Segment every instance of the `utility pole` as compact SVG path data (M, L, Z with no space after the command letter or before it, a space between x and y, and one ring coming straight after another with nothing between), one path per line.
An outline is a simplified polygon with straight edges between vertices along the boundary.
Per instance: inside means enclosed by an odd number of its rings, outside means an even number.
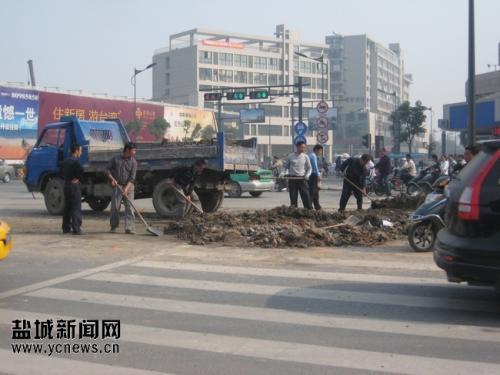
M27 63L29 67L30 79L30 83L32 87L36 86L34 70L33 63L33 62L31 59L27 61Z
M303 97L302 78L300 75L298 78L298 106L299 104L298 113L298 120L299 122L303 122L303 107L302 109L303 101Z
M290 132L292 148L292 153L294 150L293 142L294 138L294 132L295 118L294 103L295 105L294 98L292 95L291 102L291 115L290 113L291 121L291 125Z
M469 35L468 48L468 99L467 97L468 105L468 125L467 129L468 133L468 145L473 146L475 142L475 36L474 13L474 0L469 0L469 30L468 37Z

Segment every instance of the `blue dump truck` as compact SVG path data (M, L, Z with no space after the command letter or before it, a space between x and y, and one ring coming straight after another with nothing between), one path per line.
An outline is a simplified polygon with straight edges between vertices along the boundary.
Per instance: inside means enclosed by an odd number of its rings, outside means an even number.
M156 143L138 143L136 157L138 164L135 192L135 199L151 198L156 212L161 216L167 218L181 218L192 209L172 188L171 181L177 173L182 173L198 159L205 159L208 163L208 167L197 181L192 200L200 202L204 212L214 212L222 205L226 183L230 183L230 173L239 170L257 170L256 143L255 139L225 143L223 133L217 133L217 137L209 141L200 142L160 144ZM24 181L30 192L41 192L44 196L46 208L50 214L61 215L64 207L63 181L60 175L60 163L69 156L71 145L76 144L82 145L83 149L81 160L84 170L84 176L82 180L82 199L95 211L104 211L110 203L111 191L105 173L108 162L114 156L122 153L124 144L130 140L127 133L120 120L94 121L80 120L74 116L62 117L60 122L48 125L44 129L27 159Z

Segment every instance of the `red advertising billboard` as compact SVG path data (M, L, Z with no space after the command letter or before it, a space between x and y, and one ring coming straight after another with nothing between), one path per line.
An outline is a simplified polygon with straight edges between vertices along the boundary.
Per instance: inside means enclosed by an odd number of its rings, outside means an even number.
M141 123L142 127L139 132L128 133L132 140L142 142L160 141L149 130L149 125L157 118L164 118L164 107L161 105L138 102L136 108L133 102L129 101L88 97L82 96L48 92L39 92L39 114L38 129L39 133L48 124L59 121L62 116L74 115L81 119L96 121L112 118L119 118L125 125L134 120L134 108L137 120Z

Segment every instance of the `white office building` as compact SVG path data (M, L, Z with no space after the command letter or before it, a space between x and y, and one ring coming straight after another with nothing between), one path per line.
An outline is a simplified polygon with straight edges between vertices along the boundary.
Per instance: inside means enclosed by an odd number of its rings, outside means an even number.
M216 102L204 101L204 93L223 87L235 88L254 86L267 87L271 95L268 100L251 100L247 97L241 101L222 100L224 130L244 138L257 137L259 153L262 160L273 155L284 156L292 150L293 130L292 124L298 120L298 109L296 103L293 111L291 106L293 87L277 88L268 86L291 85L297 82L299 74L307 86L303 89L304 107L312 107L323 98L329 98L328 61L322 62L312 60L323 55L328 47L326 44L302 42L298 32L287 30L284 25L278 25L273 36L260 36L201 29L193 29L170 36L168 46L154 51L153 60L156 64L153 69L153 100L178 104L217 109ZM239 108L265 108L266 118L264 123L241 123L238 118ZM331 160L333 134L330 129L325 156ZM309 132L308 144L312 145L316 143L315 133ZM304 109L304 122L308 111ZM293 99L297 104L297 96Z
M356 152L367 152L366 147L361 146L363 134L371 134L372 144L372 151L378 150L382 145L391 148L393 143L391 128L392 123L389 119L391 112L395 110L400 103L410 100L410 87L413 77L405 72L403 53L398 43L389 44L388 48L364 35L343 36L335 33L326 37L325 40L329 47L328 56L330 63L330 93L335 105L339 110L339 130L336 138L340 141L339 146L349 153L349 148ZM417 140L412 149L422 152L424 135ZM401 144L401 152L407 151L407 146Z

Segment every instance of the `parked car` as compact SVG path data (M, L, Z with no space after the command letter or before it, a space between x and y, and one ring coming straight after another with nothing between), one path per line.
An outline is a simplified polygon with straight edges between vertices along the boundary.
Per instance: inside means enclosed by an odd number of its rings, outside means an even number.
M0 221L0 260L8 256L12 248L13 243L12 238L10 232L10 227L6 222L2 221Z
M16 175L14 167L7 164L5 160L1 159L0 160L0 180L4 182L5 183L9 183Z
M274 188L274 184L272 170L260 168L254 172L247 172L243 171L230 174L231 181L230 185L230 189L228 192L228 196L234 198L240 197L243 193L248 192L253 197L259 197L264 191L272 191Z
M450 184L446 191L448 198L445 217L446 227L438 233L438 239L434 254L435 263L446 272L449 282L466 282L472 285L484 285L495 286L500 293L500 140L483 141L481 151L460 173Z

